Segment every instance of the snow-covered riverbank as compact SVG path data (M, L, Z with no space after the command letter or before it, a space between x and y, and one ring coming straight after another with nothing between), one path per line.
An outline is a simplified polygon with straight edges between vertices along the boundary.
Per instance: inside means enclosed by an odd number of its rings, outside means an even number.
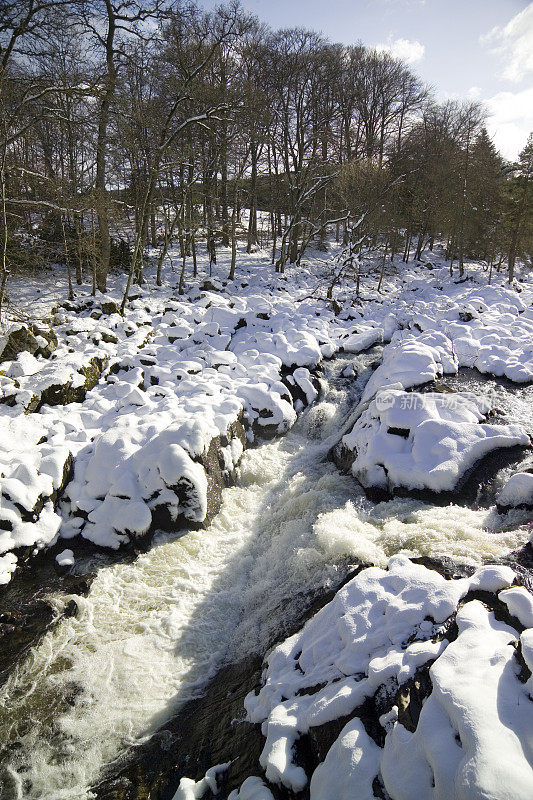
M519 427L477 425L490 406L462 419L458 400L447 415L416 411L403 391L466 366L524 383L533 379L533 314L528 284L520 292L487 284L480 267L471 269L471 280L455 284L445 269L400 268L379 296L371 284L363 290L364 304L358 303L348 289L338 295L343 308L337 315L321 298L318 264L286 276L276 276L259 257L244 270L238 285L209 282L210 289L191 288L187 297L176 296L171 288L147 286L136 292L124 319L117 313L113 296L93 303L89 297L58 309L53 318L58 345L49 359L23 351L15 360L4 361L0 379L2 426L0 445L3 533L0 538L3 582L15 568L18 548L44 548L60 537L82 536L100 545L117 547L130 537L146 533L158 508L165 505L171 517L200 522L207 517L207 483L198 458L243 412L249 438L260 432L283 433L292 426L303 404L288 392L294 385L308 403L317 396L308 371L338 351L357 352L376 341L389 342L383 360L366 387L363 400L373 403L345 442L358 450L353 472L366 486L401 485L451 490L464 471L490 449L528 443L527 432ZM85 384L88 366L98 363L103 377L75 403L67 392ZM62 489L71 456L75 466L58 514L54 507L54 493ZM236 441L224 451L225 469L232 470L242 448ZM426 459L432 443L449 439L461 444ZM390 418L393 397L402 408L401 422L380 421L380 408ZM40 412L27 415L35 397ZM373 429L371 446L364 432ZM402 436L386 434L399 427Z

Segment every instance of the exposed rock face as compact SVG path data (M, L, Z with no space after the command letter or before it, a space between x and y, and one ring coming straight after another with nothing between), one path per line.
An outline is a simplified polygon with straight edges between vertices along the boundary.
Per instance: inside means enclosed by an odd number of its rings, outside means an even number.
M114 301L105 301L101 303L102 315L110 315L114 313L120 314L120 309L118 304Z
M329 454L329 458L343 474L349 474L356 457L356 451L352 450L345 446L341 439L331 450Z
M40 347L38 353L45 358L49 358L56 348L58 344L58 339L52 328L47 328L41 325L37 325L33 324L33 330L34 334L44 340L45 340L46 344L40 343Z
M20 405L26 414L37 412L44 405L65 405L75 402L83 402L87 393L97 384L108 361L107 357L93 357L80 367L78 362L67 365L61 362L52 360L46 363L36 376L25 376L19 379L15 378L4 378L0 392L0 403L10 406Z
M210 683L201 697L187 703L155 734L144 744L132 748L121 761L115 763L92 790L100 800L172 800L183 775L199 780L211 766L233 760L228 770L218 782L222 791L216 796L223 800L248 777L261 774L259 758L264 742L260 727L244 720L244 698L248 692L260 686L263 660L261 656L249 656L241 661L222 668ZM309 594L306 612L298 618L285 622L287 627L280 627L278 637L282 639L298 630L308 618L331 599L333 592L324 590ZM289 798L289 793L282 788L269 786L276 798ZM213 797L209 792L205 797Z
M200 287L201 291L222 291L224 287L223 287L222 283L215 279L206 278L202 283Z
M219 796L226 797L230 786L239 786L246 777L259 773L259 757L263 744L259 728L244 721L229 727L228 722L242 718L244 698L249 688L260 680L262 660L258 657L251 657L237 664L230 665L219 671L203 698L189 703L145 744L131 750L131 759L106 775L92 790L99 800L143 800L149 797L154 800L172 799L178 787L181 777L185 775L200 778L210 766L228 761L225 756L231 751L236 759L223 779L225 786Z

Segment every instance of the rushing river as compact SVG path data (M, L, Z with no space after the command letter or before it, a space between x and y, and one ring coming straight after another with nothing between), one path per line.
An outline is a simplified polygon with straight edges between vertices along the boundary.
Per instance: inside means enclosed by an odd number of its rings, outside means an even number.
M59 613L72 598L78 605L77 616L65 618L49 632L3 688L0 709L1 772L0 791L1 800L80 800L91 797L88 787L96 781L101 769L130 745L151 733L183 703L194 696L223 663L265 649L281 622L298 612L308 590L342 581L349 564L360 561L384 564L391 554L401 551L414 555L445 555L474 562L503 554L528 540L526 529L498 530L499 520L485 508L437 507L406 499L375 505L366 500L350 477L342 476L326 456L341 431L350 426L374 353L336 360L326 366L323 395L285 437L244 453L237 486L225 490L222 511L205 531L157 535L150 550L131 563L101 568L87 598L60 595L51 599ZM355 381L341 377L354 362L361 376Z

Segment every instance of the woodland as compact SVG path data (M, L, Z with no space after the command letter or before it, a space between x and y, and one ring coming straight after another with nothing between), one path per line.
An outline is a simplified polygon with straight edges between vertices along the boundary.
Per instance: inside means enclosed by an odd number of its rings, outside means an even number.
M415 258L432 249L436 238L444 242L450 267L463 275L465 258L483 260L489 273L506 269L512 284L517 258L530 264L533 250L532 137L514 164L499 155L485 128L486 112L478 103L453 100L437 103L434 92L405 64L388 53L367 48L360 43L349 46L332 43L317 32L300 28L273 31L234 2L206 11L177 0L4 0L0 9L0 309L9 297L9 277L53 265L63 268L70 300L78 284L92 285L92 292L105 292L109 270L118 269L126 275L123 310L132 282L141 283L147 257L157 261L157 283L164 282L163 266L170 248L179 244L181 280L196 275L198 246L206 249L211 270L221 247L233 249L228 279L235 278L237 241L245 239L247 252L269 247L273 269L283 272L287 263L299 265L309 245L326 250L329 229L344 246L329 281L328 296L344 276L358 274L364 252L379 253L381 261ZM267 224L258 226L260 211Z

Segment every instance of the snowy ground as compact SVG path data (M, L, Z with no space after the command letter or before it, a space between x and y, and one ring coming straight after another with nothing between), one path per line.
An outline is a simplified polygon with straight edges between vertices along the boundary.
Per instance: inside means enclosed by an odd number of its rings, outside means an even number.
M450 490L473 463L495 448L530 445L533 415L526 402L519 423L507 421L504 408L493 421L491 397L411 391L464 365L524 386L533 380L533 283L487 286L487 275L479 265L467 265L467 281L455 284L446 266L395 265L378 296L376 275L363 281L361 302L350 285L338 291L339 314L325 301L325 258L310 257L303 267L277 277L265 253L240 254L236 282L225 285L229 256L223 253L207 291L200 288L206 272L178 297L174 278L158 289L151 273L122 318L110 305L120 299L123 278L111 283L109 296L85 307L86 295L53 316L58 346L50 359L25 355L1 365L0 390L12 405L0 404L0 581L9 582L23 547L39 551L64 538L63 564L70 564L76 535L112 549L150 529L155 510L163 504L177 521L203 522L207 514L207 480L198 456L240 416L252 441L265 430L289 436L242 456L242 444L234 438L223 450L226 471L241 463L240 486L229 490L220 515L209 528L178 539L157 534L157 546L134 564L102 570L80 613L45 640L14 682L4 730L13 736L13 718L33 717L57 686L81 685L83 699L59 718L62 746L68 749L69 736L78 744L58 770L50 742L37 730L24 733L25 747L34 752L32 797L50 797L66 780L64 797L73 797L121 747L155 724L177 689L207 679L233 646L238 653L263 647L277 601L333 578L335 566L349 559L380 565L360 574L297 637L281 645L269 659L266 687L247 703L251 719L262 722L266 740L262 764L268 779L296 790L310 781L313 799L351 797L355 780L369 798L378 772L392 798L408 798L413 784L422 798L532 796L530 683L517 685L512 658L517 641L529 670L533 665L531 598L524 589L508 589L515 578L507 568L483 568L471 579L450 582L411 563L408 555L447 555L477 565L527 542L532 473L525 468L503 486L496 509L474 510L454 505L440 509L414 500L392 500L374 506L365 499L363 487ZM292 745L311 725L349 713L383 682L406 679L431 658L434 688L416 733L407 732L393 715L383 722L388 744L378 748L357 720L350 722L312 777L293 762ZM317 398L310 372L343 350L347 377L365 361L356 355L376 343L384 345L382 362L340 416L334 391L296 423L304 404L289 395L287 381L296 383L308 404ZM458 613L459 636L445 643L439 628L473 587L498 594L525 630L500 625L476 599ZM31 397L66 383L78 389L95 358L104 368L98 381L81 402L43 406L29 414ZM511 765L509 795L493 790L499 781L488 761L496 742L503 741ZM339 438L354 457L350 476L343 476L324 458ZM258 778L240 789L240 800L266 800L270 792ZM498 685L507 704L525 704L510 722L499 708ZM9 296L27 301L34 289L12 284ZM51 675L50 686L29 699L41 672ZM56 495L72 456L74 466L59 504ZM51 297L44 286L35 313L42 314ZM477 648L479 658L469 673L464 654ZM488 685L481 702L468 687ZM320 443L310 446L314 425L320 432ZM430 740L437 719L440 738ZM452 783L464 794L449 794ZM435 766L435 752L446 756ZM458 730L462 744L451 742Z

